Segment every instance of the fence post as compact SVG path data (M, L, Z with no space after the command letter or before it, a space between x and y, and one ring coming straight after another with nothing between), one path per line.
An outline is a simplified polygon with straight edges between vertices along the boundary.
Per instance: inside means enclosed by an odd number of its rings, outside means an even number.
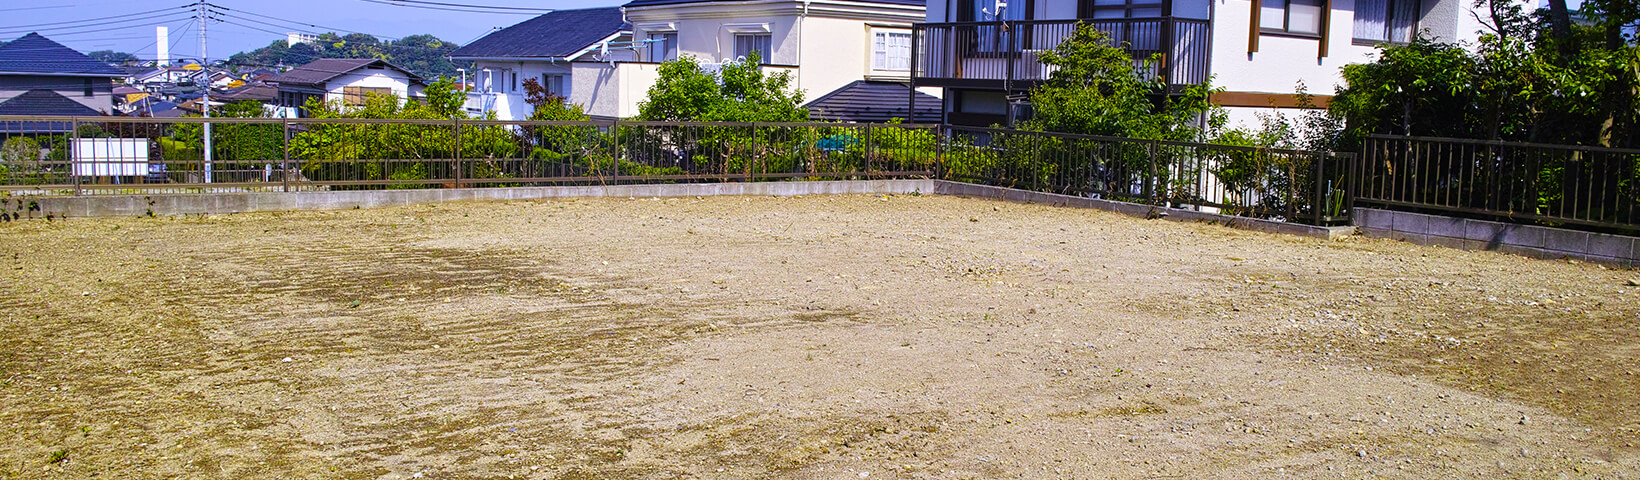
M615 168L615 174L610 177L609 184L618 184L620 159L620 150L621 144L619 134L619 119L612 121L610 128L610 152L611 160Z
M462 151L461 126L458 118L452 118L453 130L453 137L454 149L453 153L454 165L454 185L457 189L462 188Z
M1311 206L1313 221L1313 225L1322 225L1324 207L1328 203L1325 199L1322 183L1325 175L1325 163L1331 156L1318 152L1313 154L1315 164L1312 172L1313 194L1311 200Z
M75 154L75 145L79 123L78 117L72 117L70 121L71 128L67 138L67 143L64 147L66 150L66 157L69 162L69 173L72 180L74 196L78 196L82 195L81 179L78 173L78 161Z
M945 153L951 141L950 133L944 124L933 127L933 132L936 144L935 146L934 173L935 178L941 180L950 180L946 178L947 171L945 167Z
M1041 176L1040 157L1041 144L1046 141L1045 136L1032 136L1035 140L1033 143L1033 148L1031 170L1030 172L1032 181L1032 191L1041 191L1040 180Z
M290 191L290 178L292 174L290 166L290 142L291 138L288 118L282 118L283 144L283 154L282 175L283 191L287 193Z
M1158 159L1159 141L1155 140L1151 140L1148 145L1149 167L1144 184L1144 195L1152 205L1156 205L1158 201L1157 199L1156 170Z
M866 176L868 180L874 178L872 174L872 160L875 153L874 136L874 125L868 122L865 127L865 144L863 149L863 157Z

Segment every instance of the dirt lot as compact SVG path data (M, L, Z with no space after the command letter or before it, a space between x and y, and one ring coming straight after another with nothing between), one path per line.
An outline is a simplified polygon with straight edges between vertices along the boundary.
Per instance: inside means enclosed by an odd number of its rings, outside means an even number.
M1049 207L946 197L901 195L458 203L389 209L175 218L19 222L0 228L0 478L1287 478L1640 478L1640 288L1636 271L1363 239L1332 242Z

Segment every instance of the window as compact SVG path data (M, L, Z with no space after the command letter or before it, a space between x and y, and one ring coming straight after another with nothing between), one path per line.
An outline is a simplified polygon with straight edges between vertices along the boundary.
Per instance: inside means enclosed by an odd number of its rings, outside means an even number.
M1086 19L1145 18L1157 18L1163 16L1161 0L1080 0L1078 4L1079 17Z
M1010 21L1024 21L1033 19L1034 0L957 0L957 17L959 22L995 22L999 19L996 13L1000 10L1002 15L1001 20ZM1012 31L1004 31L995 25L981 25L973 27L977 52L1017 52L1030 42L1031 28L1017 28Z
M567 97L569 93L565 89L564 81L565 77L564 75L543 74L540 82L547 94L560 97Z
M90 97L94 96L94 87L93 80L89 78L85 78L83 86L84 86L83 97Z
M771 52L772 36L769 34L735 34L735 58L751 58L752 52L757 52L760 63L765 64L771 63Z
M357 87L349 86L343 88L343 103L350 106L360 106L365 104L370 95L392 96L392 92L391 88L379 87Z
M1356 0L1353 33L1354 40L1375 43L1384 42L1403 43L1410 43L1416 31L1416 22L1420 7L1418 0Z
M510 81L511 87L509 91L512 93L516 93L519 91L517 71L507 70L510 75Z
M649 55L648 61L658 63L670 60L676 59L678 54L678 34L675 32L660 32L658 33L650 33L648 36L649 43L647 44Z
M1266 32L1299 34L1304 35L1319 35L1323 15L1322 0L1261 0L1260 29Z
M910 71L911 34L907 33L895 32L873 32L873 69L887 71Z

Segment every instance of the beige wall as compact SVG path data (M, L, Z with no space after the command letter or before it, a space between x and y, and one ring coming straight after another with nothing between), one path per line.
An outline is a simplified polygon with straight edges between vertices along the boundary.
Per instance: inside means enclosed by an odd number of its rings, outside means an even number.
M798 66L793 74L796 86L802 90L806 101L812 100L851 82L868 78L904 78L909 73L875 72L871 69L871 28L887 28L908 32L911 23L923 21L926 14L922 8L876 4L803 2L787 0L733 2L732 4L706 3L630 8L626 15L633 26L635 39L647 39L652 32L675 31L678 35L678 55L693 55L704 63L721 63L734 60L736 33L767 29L771 37L772 58L763 60L766 65Z

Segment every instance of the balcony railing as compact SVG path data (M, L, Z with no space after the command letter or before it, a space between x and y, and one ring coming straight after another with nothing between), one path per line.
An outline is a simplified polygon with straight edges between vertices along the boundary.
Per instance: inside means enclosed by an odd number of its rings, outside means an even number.
M1005 27L995 22L931 23L914 25L913 35L914 55L912 77L917 85L1001 89L1007 82L1012 90L1025 90L1048 79L1057 68L1040 62L1040 53L1054 48L1073 33L1079 24L1087 24L1106 33L1113 42L1127 48L1147 78L1161 78L1171 91L1207 80L1209 70L1211 31L1207 20L1162 17L1148 18L1012 21ZM1159 62L1142 65L1155 54L1162 54Z

